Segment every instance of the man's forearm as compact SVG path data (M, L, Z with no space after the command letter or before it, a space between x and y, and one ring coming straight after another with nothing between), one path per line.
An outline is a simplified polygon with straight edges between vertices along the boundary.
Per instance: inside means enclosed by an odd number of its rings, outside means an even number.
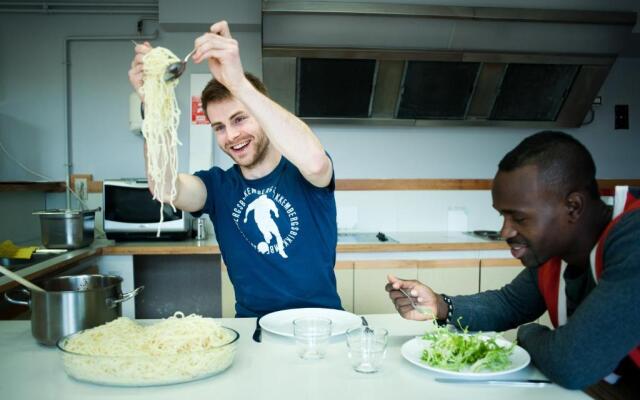
M332 173L331 163L319 140L306 123L255 89L247 80L242 88L233 93L247 108L256 119L275 148L294 164L309 181L317 186L324 186L329 183Z
M453 320L455 324L460 317L460 324L464 327L468 326L470 330L493 331L502 331L514 328L522 324L536 319L544 312L545 308L544 302L539 293L536 282L533 278L533 274L528 270L523 270L513 281L499 290L491 290L472 295L452 296L453 308Z

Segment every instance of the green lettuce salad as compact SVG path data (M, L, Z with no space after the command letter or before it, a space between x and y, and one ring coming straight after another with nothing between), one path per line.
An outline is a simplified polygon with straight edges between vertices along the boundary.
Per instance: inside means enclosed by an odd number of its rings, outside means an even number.
M509 356L513 353L515 342L507 346L497 344L497 337L480 334L469 334L467 328L462 328L461 332L453 331L446 327L439 327L434 321L435 328L427 332L422 339L431 343L424 349L421 359L432 367L453 371L469 371L473 372L492 371L503 371L512 365Z

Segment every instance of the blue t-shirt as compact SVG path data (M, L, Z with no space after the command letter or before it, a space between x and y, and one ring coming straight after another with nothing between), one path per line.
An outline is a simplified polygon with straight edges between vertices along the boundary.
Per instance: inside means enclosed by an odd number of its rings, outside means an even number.
M195 214L208 213L213 223L220 249L235 291L237 317L251 317L285 309L305 307L316 307L342 309L337 291L334 270L337 240L336 206L334 194L335 182L333 176L329 186L322 188L315 187L303 177L298 168L283 156L277 167L267 176L254 180L246 180L237 164L225 171L217 167L195 173L205 184L208 195L203 209Z

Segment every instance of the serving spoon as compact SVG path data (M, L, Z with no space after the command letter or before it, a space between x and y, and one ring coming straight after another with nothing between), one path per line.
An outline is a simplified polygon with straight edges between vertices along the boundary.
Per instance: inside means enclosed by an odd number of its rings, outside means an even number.
M186 65L189 59L195 51L194 49L185 56L184 60L173 63L168 66L165 73L164 80L168 82L176 79L182 75L186 69Z
M16 281L26 287L34 291L39 291L43 292L44 290L38 286L25 279L19 275L13 272L2 266L0 266L0 272L10 278Z

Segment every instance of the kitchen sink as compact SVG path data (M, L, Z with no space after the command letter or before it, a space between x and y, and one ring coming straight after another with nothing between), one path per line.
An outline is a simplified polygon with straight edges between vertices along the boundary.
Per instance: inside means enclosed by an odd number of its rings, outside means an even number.
M30 259L18 259L14 258L0 257L0 264L10 270L14 271L26 268L35 264L45 261L58 255L57 253L33 253Z
M341 244L366 243L398 243L398 241L388 236L381 232L376 233L372 232L338 232L338 243Z

